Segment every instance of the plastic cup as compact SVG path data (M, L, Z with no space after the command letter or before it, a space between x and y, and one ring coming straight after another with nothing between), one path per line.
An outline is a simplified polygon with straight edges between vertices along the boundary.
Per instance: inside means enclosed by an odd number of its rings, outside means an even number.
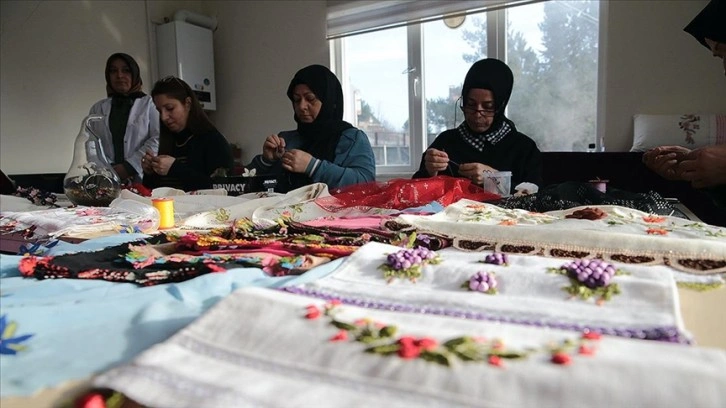
M509 171L501 171L497 172L484 172L484 179L483 188L487 191L505 197L510 196L511 178L512 173Z

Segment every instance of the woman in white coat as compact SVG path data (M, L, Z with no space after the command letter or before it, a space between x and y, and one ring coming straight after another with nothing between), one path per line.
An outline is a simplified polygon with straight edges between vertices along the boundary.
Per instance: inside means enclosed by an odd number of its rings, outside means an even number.
M93 128L94 132L100 139L105 156L123 181L141 181L143 174L141 159L148 152L158 152L160 127L159 116L151 97L141 91L142 83L138 63L130 56L123 53L115 53L108 58L105 70L106 88L108 97L91 106L90 114L102 114L105 118L103 124Z

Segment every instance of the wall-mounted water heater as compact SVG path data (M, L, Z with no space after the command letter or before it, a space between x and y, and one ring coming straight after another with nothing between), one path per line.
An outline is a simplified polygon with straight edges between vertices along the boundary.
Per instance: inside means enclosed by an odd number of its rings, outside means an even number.
M182 79L191 86L204 110L216 110L216 100L213 43L213 31L216 27L216 19L183 10L175 13L173 21L156 26L158 67L159 79L172 75Z

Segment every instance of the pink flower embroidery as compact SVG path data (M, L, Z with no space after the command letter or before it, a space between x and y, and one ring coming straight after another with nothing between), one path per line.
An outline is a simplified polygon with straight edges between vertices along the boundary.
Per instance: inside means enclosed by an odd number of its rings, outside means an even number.
M490 355L488 358L488 363L491 365L499 367L503 367L503 362L500 356L494 355Z
M652 235L667 235L668 233L668 231L662 228L650 228L646 230L647 234Z
M516 223L518 222L514 219L510 219L506 220L500 221L498 225L506 226L510 226L518 224Z
M275 257L269 256L267 257L262 259L261 264L262 268L264 272L270 275L275 275L276 271L280 268L278 267L279 263L278 261Z
M415 341L414 344L421 348L422 349L427 351L431 351L437 348L438 344L438 342L431 338L425 337Z
M661 223L665 221L665 218L666 217L653 215L651 214L652 215L645 216L644 215L643 220L648 223Z
M421 352L422 348L416 344L416 340L410 336L405 336L398 339L399 347L398 354L400 358L407 359L413 359L418 358Z
M570 364L572 360L570 356L566 353L562 352L557 352L552 354L551 362L555 364L564 365L568 365Z
M590 356L595 355L596 349L595 347L585 345L581 345L578 350L578 354Z
M602 335L596 332L588 331L585 332L583 332L582 337L583 339L592 340L600 340Z
M321 311L314 305L310 305L306 307L306 313L305 317L310 320L319 318L321 314Z
M348 332L345 330L340 330L339 332L332 337L330 339L331 342L344 341L348 340Z

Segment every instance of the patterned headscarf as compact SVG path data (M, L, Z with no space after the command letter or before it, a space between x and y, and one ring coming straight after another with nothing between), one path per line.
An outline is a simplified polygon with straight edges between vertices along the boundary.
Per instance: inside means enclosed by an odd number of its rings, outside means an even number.
M140 74L140 70L138 65L134 58L127 54L123 53L114 53L107 59L105 71L106 86L107 96L120 95L114 91L111 85L110 74L110 68L113 61L120 59L126 63L131 71L132 80L132 84L128 94L130 96L142 96L145 94L141 92L142 86L142 80Z

